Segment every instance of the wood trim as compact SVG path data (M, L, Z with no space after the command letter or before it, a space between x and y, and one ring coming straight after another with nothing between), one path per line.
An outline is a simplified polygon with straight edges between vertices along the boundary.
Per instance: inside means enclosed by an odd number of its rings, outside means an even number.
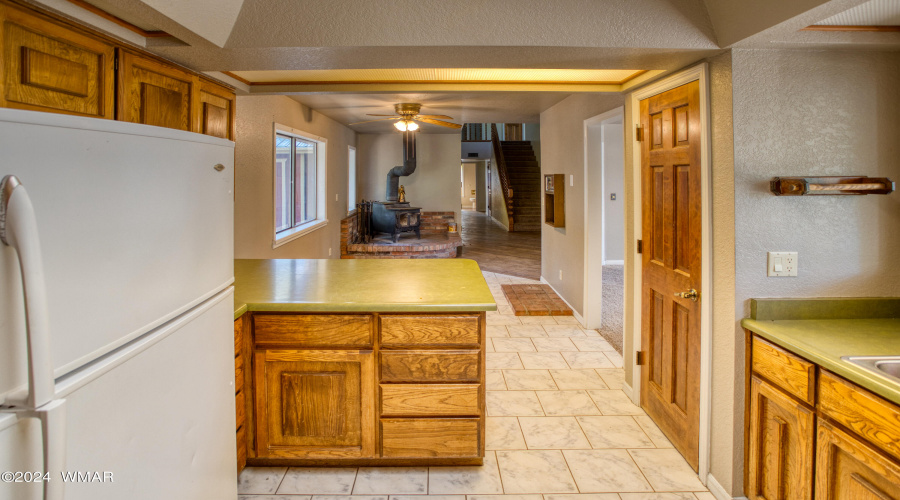
M255 85L251 82L241 77L230 71L222 71L222 73L246 85Z
M513 85L517 84L532 85L622 85L640 76L650 70L640 70L627 78L617 81L544 81L538 80L534 81L518 80L356 80L334 81L295 81L253 82L241 77L230 71L222 71L222 73L250 86L284 86L291 85L295 86L316 85L370 85L403 84L417 85L426 84L448 84L469 85L484 84ZM68 0L72 2L81 0Z
M900 32L900 26L890 25L812 25L801 29L798 31L818 31L851 32Z
M83 0L66 0L66 1L127 29L131 31L147 38L155 38L168 37L173 36L166 32L159 30L149 31L132 24L97 7Z

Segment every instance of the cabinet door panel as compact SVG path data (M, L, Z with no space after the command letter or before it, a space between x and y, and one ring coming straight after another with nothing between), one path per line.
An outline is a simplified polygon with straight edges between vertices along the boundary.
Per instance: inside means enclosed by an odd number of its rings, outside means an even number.
M114 47L77 31L8 6L0 5L0 17L2 36L2 69L0 106L71 114L112 119L114 115Z
M807 500L812 498L813 441L815 429L815 415L813 411L755 376L751 380L748 498L763 500Z
M385 350L381 352L381 382L409 383L414 382L480 382L482 370L480 365L481 357L479 351L447 351L425 350L394 351Z
M196 101L195 94L198 84L198 77L180 69L163 64L155 60L139 56L120 49L118 119L126 121L189 131L196 129L194 122Z
M374 354L363 351L268 351L256 352L257 423L258 457L307 458L370 457L374 455Z
M816 500L900 500L900 465L884 456L869 445L844 432L826 421L821 420L818 427L818 442L816 472Z
M234 93L223 87L201 79L200 84L200 102L201 106L199 132L204 134L227 139L234 140L234 129L235 97Z

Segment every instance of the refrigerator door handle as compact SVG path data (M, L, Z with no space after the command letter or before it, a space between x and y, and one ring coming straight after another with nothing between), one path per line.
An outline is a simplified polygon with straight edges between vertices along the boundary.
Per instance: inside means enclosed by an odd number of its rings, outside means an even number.
M24 406L29 409L36 409L52 401L55 395L55 389L50 347L47 297L36 218L31 201L24 187L15 176L9 175L0 180L0 242L15 248L18 257L25 300L27 343L28 349L28 379L29 391Z

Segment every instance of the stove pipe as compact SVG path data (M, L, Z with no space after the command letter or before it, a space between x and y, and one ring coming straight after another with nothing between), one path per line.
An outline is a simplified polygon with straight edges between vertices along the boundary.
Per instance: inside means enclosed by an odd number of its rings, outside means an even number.
M403 166L396 166L389 171L387 175L386 196L386 200L390 202L396 202L398 199L399 177L412 175L416 168L416 152L415 131L403 131Z

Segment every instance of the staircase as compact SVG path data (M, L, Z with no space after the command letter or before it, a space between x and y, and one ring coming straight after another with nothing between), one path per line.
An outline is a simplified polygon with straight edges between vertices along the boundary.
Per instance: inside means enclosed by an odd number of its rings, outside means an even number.
M541 177L540 168L531 145L530 141L500 141L506 171L513 196L514 202L509 218L513 223L510 228L511 231L541 231Z

